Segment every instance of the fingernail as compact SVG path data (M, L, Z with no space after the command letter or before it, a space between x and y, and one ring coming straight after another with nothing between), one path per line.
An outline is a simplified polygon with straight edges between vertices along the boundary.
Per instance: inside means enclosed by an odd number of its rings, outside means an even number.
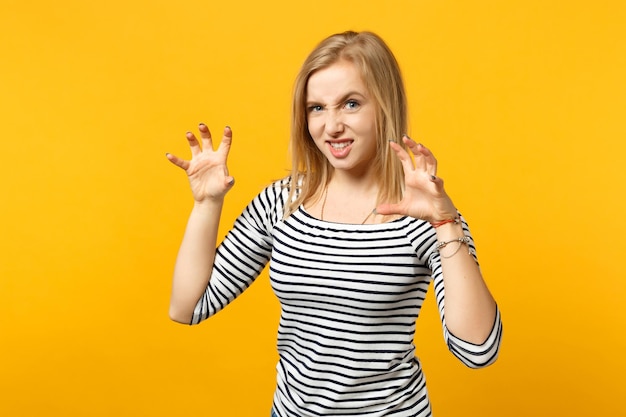
M430 177L431 181L435 181L436 180L436 176L432 175Z
M377 210L375 207L372 211L372 212L375 216L377 213L378 215Z
M230 130L231 130L231 127L228 125L225 126L225 127Z
M228 184L232 186L235 182L234 178L233 178L227 182L229 183Z
M199 127L205 127L206 126L205 123L199 123Z

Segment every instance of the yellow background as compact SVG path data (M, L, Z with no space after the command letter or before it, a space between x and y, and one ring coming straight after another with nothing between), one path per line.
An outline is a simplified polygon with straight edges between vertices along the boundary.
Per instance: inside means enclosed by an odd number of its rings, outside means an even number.
M262 186L286 173L290 93L296 71L309 50L326 35L348 29L376 31L388 41L404 70L410 101L411 135L435 150L448 191L472 226L485 276L503 311L505 336L500 359L494 366L477 372L465 368L445 350L432 297L418 323L418 353L424 363L436 416L625 416L625 276L626 8L625 1L483 1L275 1L49 1L3 0L0 6L0 235L0 416L268 416L274 385L275 335L279 310L265 276L223 313L198 327L175 325L167 316L171 272L191 201L184 174L166 161L164 152L188 156L184 133L203 121L218 133L226 123L235 130L229 168L238 181L227 200L222 233Z

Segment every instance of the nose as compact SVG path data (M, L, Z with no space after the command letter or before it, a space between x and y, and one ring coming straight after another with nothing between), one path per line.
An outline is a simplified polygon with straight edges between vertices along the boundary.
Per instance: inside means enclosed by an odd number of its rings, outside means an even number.
M344 124L342 112L337 109L328 109L325 122L325 129L326 133L330 136L335 136L340 133L344 131Z

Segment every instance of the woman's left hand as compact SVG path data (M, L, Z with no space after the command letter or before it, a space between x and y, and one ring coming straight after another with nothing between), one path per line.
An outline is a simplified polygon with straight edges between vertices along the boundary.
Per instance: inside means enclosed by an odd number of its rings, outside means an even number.
M432 222L455 218L457 214L457 210L449 197L446 193L443 186L443 180L436 175L437 167L437 162L434 156L426 147L417 143L405 135L402 139L414 156L414 162L405 149L395 142L390 142L390 146L395 152L402 164L405 176L405 186L404 195L400 203L390 204L381 204L376 209L377 213L384 215L390 215L395 214L404 215Z

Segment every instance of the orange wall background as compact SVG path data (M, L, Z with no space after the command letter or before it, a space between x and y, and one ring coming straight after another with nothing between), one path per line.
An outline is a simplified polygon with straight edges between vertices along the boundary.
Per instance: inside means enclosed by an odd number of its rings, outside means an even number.
M285 174L288 164L289 105L293 78L306 54L324 36L347 29L372 30L382 35L394 50L405 74L410 101L411 135L435 150L449 192L472 226L484 274L502 309L506 331L500 359L493 367L478 371L467 370L446 351L432 298L428 299L418 326L417 348L427 373L435 415L449 417L626 415L624 375L626 371L624 255L626 168L626 3L622 1L368 1L265 2L239 1L55 1L4 0L0 6L0 195L0 416L268 416L275 380L275 336L279 310L265 274L236 302L213 319L193 328L170 323L167 314L171 272L191 201L184 174L166 162L165 151L188 156L184 133L202 121L218 133L226 123L235 131L229 166L238 183L228 196L222 225L224 233L247 202L268 182Z

